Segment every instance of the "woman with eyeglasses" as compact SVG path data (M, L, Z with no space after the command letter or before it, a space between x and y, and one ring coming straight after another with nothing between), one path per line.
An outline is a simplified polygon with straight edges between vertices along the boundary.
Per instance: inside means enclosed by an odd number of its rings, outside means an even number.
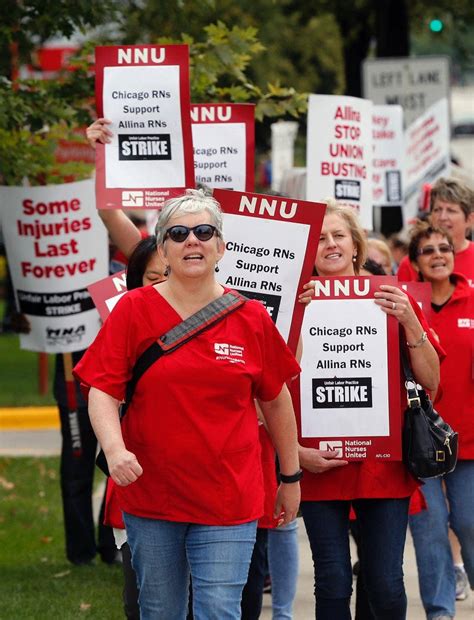
M105 453L112 478L119 488L119 498L139 587L139 601L142 620L161 618L183 620L186 616L190 572L192 576L194 617L219 620L240 618L240 601L254 545L257 519L263 514L263 489L255 398L259 401L271 438L279 456L283 478L276 495L275 514L284 525L295 518L299 503L299 471L295 420L286 384L300 369L262 304L248 299L242 306L151 366L139 381L123 422L119 425L118 408L137 357L159 337L228 291L216 281L215 272L225 249L222 230L222 215L219 204L199 190L188 190L184 196L168 201L160 213L156 230L158 253L166 266L167 281L131 291L120 300L75 371L83 383L90 386L89 407L92 424Z
M448 525L452 528L460 542L462 557L471 588L474 589L474 360L474 292L463 275L453 273L454 263L454 246L451 236L443 229L422 223L413 231L409 246L409 259L420 280L431 283L431 307L426 313L430 323L447 354L441 365L441 390L435 405L440 414L459 434L459 460L454 471L442 477L426 480L422 490L429 508L409 518L415 547L421 596L428 619L454 618L456 598L455 570L448 535Z

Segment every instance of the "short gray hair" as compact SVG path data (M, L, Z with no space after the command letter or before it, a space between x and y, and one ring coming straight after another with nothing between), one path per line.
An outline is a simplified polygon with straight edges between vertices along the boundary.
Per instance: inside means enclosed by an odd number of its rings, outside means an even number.
M167 200L159 214L155 230L157 246L162 245L164 240L169 221L173 218L183 214L198 213L206 211L211 215L211 222L216 228L218 237L223 238L223 221L222 212L219 202L212 197L208 195L201 189L187 189L184 195Z

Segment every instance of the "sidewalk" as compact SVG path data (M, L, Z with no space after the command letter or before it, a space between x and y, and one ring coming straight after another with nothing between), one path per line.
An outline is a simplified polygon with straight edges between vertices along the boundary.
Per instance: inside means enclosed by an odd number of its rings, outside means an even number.
M10 421L7 426L7 415L4 410L0 409L0 456L42 456L59 454L61 442L57 413L51 412L51 408L42 408L50 411L26 412L30 417L30 427L26 424L12 424L11 419L11 413L7 414ZM309 620L314 617L313 580L313 570L310 550L306 537L303 521L299 519L299 530L300 572L294 610L294 620ZM408 620L425 620L425 615L419 597L416 565L413 546L410 534L408 534L404 561L405 582L408 599ZM472 592L467 600L457 603L456 620L474 620L474 596ZM260 620L272 620L270 595L265 594L263 611ZM31 430L31 420L42 421L43 425L39 430ZM52 428L44 428L47 420Z

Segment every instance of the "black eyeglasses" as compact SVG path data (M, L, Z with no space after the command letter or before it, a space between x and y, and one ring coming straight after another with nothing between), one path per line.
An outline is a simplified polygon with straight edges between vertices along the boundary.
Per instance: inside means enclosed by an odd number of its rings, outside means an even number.
M215 226L208 224L202 224L193 227L189 227L182 225L176 225L169 228L165 234L165 240L168 236L173 242L181 243L186 240L191 231L197 239L201 241L207 241L211 239L217 231Z
M437 251L443 254L452 253L454 250L453 246L449 244L441 244L438 246L425 246L424 248L420 248L417 253L419 255L431 256Z

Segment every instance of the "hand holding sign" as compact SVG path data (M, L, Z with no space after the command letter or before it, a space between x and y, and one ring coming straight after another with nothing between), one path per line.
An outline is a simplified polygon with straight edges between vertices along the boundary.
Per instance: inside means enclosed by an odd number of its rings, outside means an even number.
M301 467L313 473L323 473L331 469L343 466L348 464L348 461L340 459L338 450L321 450L299 446L299 457Z
M104 144L110 143L113 135L111 131L107 127L107 125L111 125L112 121L105 118L99 118L86 129L86 136L89 143L92 148L96 149L96 142L100 142Z

